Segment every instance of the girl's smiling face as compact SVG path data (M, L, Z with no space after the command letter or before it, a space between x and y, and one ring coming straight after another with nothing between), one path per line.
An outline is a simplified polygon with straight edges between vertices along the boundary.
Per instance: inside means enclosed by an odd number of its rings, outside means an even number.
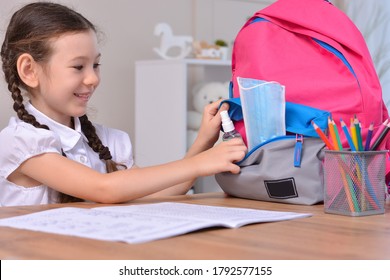
M31 103L40 111L54 120L69 127L71 122L71 117L79 117L86 114L87 104L97 86L99 85L100 79L99 66L100 56L96 34L92 30L78 33L67 33L52 40L50 44L52 51L50 58L47 62L39 68L38 75L39 85L31 91Z

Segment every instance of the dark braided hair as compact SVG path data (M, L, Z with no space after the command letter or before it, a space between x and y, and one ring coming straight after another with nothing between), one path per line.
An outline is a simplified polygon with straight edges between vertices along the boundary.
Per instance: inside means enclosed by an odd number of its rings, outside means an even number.
M79 117L80 121L82 130L85 135L89 141L89 145L93 150L99 154L100 159L105 161L106 163L106 169L108 173L113 172L118 170L118 166L120 166L124 168L126 168L126 166L122 164L119 164L113 161L112 158L110 151L108 147L103 145L100 139L96 133L96 130L92 123L88 119L87 115L83 115L85 116Z
M30 54L35 61L42 64L47 63L52 53L49 41L51 39L67 33L72 33L85 32L91 30L97 32L95 26L80 14L69 8L59 4L48 2L37 2L26 5L16 12L15 12L10 21L1 50L2 67L9 90L14 101L13 107L19 119L34 126L34 127L44 129L50 129L47 125L39 123L33 115L29 114L25 108L22 90L29 91L29 87L20 79L17 69L17 61L20 55L26 53ZM125 167L114 162L108 147L104 146L96 133L95 127L88 119L86 114L80 118L82 129L89 142L89 146L97 153L99 154L99 158L105 161L107 172L117 171L119 166ZM60 193L59 202L67 202L82 201L82 199L76 198L66 194Z

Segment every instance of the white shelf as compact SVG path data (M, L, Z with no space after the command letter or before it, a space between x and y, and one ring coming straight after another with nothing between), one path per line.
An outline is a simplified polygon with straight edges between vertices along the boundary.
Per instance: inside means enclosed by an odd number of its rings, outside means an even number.
M231 79L231 62L226 60L184 59L182 60L156 60L140 61L136 62L135 76L135 138L134 147L136 164L142 167L160 164L180 159L185 155L186 151L187 110L190 105L188 97L192 88L196 83L216 81L225 82ZM226 89L226 97L228 97L228 89ZM210 186L212 192L215 186ZM204 186L201 191L207 191Z

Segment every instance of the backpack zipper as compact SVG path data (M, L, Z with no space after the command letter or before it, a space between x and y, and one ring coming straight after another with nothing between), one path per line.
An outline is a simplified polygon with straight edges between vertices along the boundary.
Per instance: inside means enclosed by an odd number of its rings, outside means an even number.
M361 90L360 84L355 72L350 64L342 53L330 45L320 40L313 37L311 37L315 42L325 49L330 52L342 61L342 62L348 69L355 78L360 90ZM250 24L257 22L268 22L272 23L272 22L266 19L259 17L257 17L250 22Z
M330 45L318 39L312 37L312 39L322 47L333 54L343 62L343 63L348 69L355 78L357 83L359 87L359 89L361 89L359 81L352 67L343 54L339 51Z
M296 141L294 151L294 167L301 167L302 153L303 139L303 135L299 134L296 134Z
M252 148L245 156L241 161L236 164L239 164L245 160L252 154L257 150L263 146L270 143L277 141L280 141L293 139L297 136L293 135L286 135L282 136L278 136L265 141Z
M238 165L245 160L252 154L257 150L263 146L269 144L273 142L287 140L296 139L295 143L293 159L294 165L294 167L301 167L302 156L304 137L306 137L301 134L294 134L296 135L291 135L279 136L272 138L259 144L250 150L240 162L237 162Z

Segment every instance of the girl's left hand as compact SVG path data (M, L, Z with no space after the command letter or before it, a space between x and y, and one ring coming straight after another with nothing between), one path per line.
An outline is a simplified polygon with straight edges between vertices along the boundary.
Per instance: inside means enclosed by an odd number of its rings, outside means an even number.
M225 110L229 110L229 105L226 103L222 104L221 108L219 108L222 99L218 100L204 107L201 125L198 134L196 141L201 141L209 147L209 148L213 146L219 137L221 126L221 118L219 112Z

